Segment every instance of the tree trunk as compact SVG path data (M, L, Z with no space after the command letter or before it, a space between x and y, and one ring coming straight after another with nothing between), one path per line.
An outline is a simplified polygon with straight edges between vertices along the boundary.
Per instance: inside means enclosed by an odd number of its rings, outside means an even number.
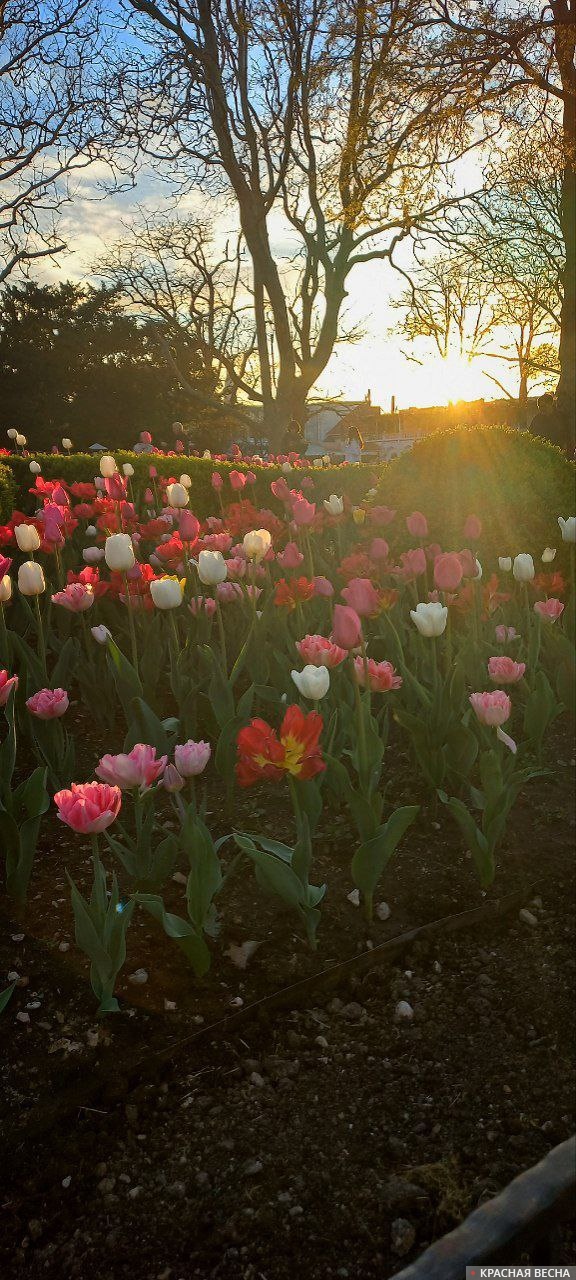
M576 41L573 4L565 3L551 5L556 23L555 50L564 93L563 124L564 167L561 196L560 219L565 251L559 349L560 376L556 395L561 398L560 410L566 421L566 448L573 451L576 413L576 69L574 64Z

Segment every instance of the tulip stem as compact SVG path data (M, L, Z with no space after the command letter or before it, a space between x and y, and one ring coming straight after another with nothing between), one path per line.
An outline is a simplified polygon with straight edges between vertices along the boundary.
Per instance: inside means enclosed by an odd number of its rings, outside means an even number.
M40 656L44 677L48 683L47 661L46 650L46 644L38 595L34 597L35 603L35 607L37 619L38 637L39 642Z
M364 711L353 657L351 652L349 656L351 669L358 727L359 769L360 780L362 789L364 788L367 764L366 745L366 737L364 715Z
M3 602L0 605L0 633L2 641L1 649L2 659L8 667L10 662L11 648L10 640L7 627Z
M224 672L227 676L228 667L225 630L220 601L215 595L216 607L216 612L220 639L221 653Z
M123 577L126 600L126 605L128 613L129 628L131 644L132 662L137 675L139 675L138 651L135 625L127 576L126 572L123 572Z

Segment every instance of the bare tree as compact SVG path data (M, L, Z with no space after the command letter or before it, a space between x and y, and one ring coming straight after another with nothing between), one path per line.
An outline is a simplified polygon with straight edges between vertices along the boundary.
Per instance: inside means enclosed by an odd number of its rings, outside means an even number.
M122 130L145 157L171 162L174 179L185 189L200 182L208 195L226 194L234 200L251 266L251 289L263 411L269 433L277 437L291 416L303 419L307 395L325 369L338 337L349 277L356 264L392 258L397 247L419 229L431 228L461 196L453 183L453 162L480 139L472 130L473 105L483 86L442 61L440 33L428 25L416 0L391 0L379 5L354 0L183 0L122 0L133 12L138 54L123 76Z
M560 374L558 389L565 397L571 415L576 414L576 0L522 0L512 7L503 0L485 0L480 6L464 0L431 0L431 9L453 34L452 54L455 66L468 65L477 72L483 68L492 108L497 107L508 122L522 125L527 134L534 123L543 119L555 130L562 157L560 216L564 260L559 352Z
M103 73L105 45L102 15L95 0L0 0L0 284L17 268L24 272L32 261L59 253L66 247L58 229L59 213L72 194L71 176L103 154L105 86Z

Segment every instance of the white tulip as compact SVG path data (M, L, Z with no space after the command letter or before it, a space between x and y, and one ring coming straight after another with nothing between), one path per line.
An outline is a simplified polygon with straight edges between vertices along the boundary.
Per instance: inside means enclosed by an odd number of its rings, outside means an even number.
M323 505L328 513L333 516L338 516L342 514L344 510L344 503L343 498L337 496L337 495L331 494L328 500L324 500Z
M576 543L576 516L571 516L567 518L558 517L558 523L561 529L563 541L570 543Z
M17 430L13 428L7 430L7 434L10 439L15 440L18 434Z
M330 466L331 462L331 456L327 454L325 454L322 458L323 463L327 466Z
M112 638L111 633L107 627L102 624L91 628L91 634L96 641L101 644L106 644L107 640Z
M317 701L324 697L330 688L330 672L326 666L306 665L301 672L292 669L291 676L293 681L302 696L311 700Z
M258 564L267 554L271 546L271 535L268 530L263 529L249 531L244 537L243 542L244 551L248 559Z
M87 564L95 564L100 562L104 557L105 552L103 548L93 546L84 549L82 553L83 559Z
M551 563L555 559L556 553L556 548L546 547L543 552L541 557L542 563Z
M535 575L535 569L532 556L528 553L520 553L515 557L513 565L513 575L516 580L522 583L532 581Z
M178 579L167 576L150 582L150 590L153 601L156 607L161 610L167 610L176 608L182 603L183 597L183 592L181 584Z
M45 581L42 568L37 562L31 561L25 561L20 566L18 572L18 587L21 594L25 596L37 596L41 594L45 591Z
M126 572L132 568L135 562L134 548L129 534L119 533L108 536L105 543L105 557L106 563L111 570Z
M93 537L97 536L97 529L95 525L90 525L86 527L85 534L86 537Z
M167 486L166 493L169 505L174 508L182 508L188 505L189 501L189 494L185 486L180 483L175 482Z
M12 596L12 581L9 575L6 573L0 581L0 605L9 602Z
M205 459L209 459L212 457L211 452L208 448L203 451L202 457Z
M292 464L288 461L286 461L281 464L281 469L284 474L289 474L293 469Z
M67 438L62 438L62 444L63 448L67 450L71 450L73 446L71 439Z
M313 465L314 467L319 469L323 467L323 461L322 457L318 457L313 460Z
M27 441L26 437L23 434L17 433L16 438L16 443L19 447L23 447L26 445Z
M180 484L186 488L186 489L190 489L192 485L192 479L187 473L183 473L179 479Z
M103 476L94 476L94 484L97 490L104 491L105 487L105 482Z
M201 582L205 585L216 585L226 579L228 570L222 553L218 551L206 550L202 550L199 555L198 562L198 574Z
M31 461L29 465L29 469L32 474L37 475L41 473L41 466L35 461Z
M512 557L499 557L498 563L499 567L502 572L510 572L512 569Z
M449 609L438 602L419 603L415 610L410 610L410 615L420 634L428 638L440 636L446 628Z
M128 463L124 463L122 467L123 474L127 478L132 478L134 475L134 468L132 464Z
M100 460L100 472L102 477L112 477L118 470L115 459L111 455L103 454Z
M33 552L39 549L41 542L40 536L34 525L22 524L14 527L14 532L19 549L23 552L28 553Z

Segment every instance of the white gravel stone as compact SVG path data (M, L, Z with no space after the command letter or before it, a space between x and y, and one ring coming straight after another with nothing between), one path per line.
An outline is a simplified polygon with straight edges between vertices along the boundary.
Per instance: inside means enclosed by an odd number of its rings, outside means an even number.
M144 985L148 980L148 974L146 970L142 968L141 967L128 976L128 981L134 985Z
M390 917L391 913L391 908L387 903L383 901L377 905L376 910L376 914L378 918L382 921L386 920Z
M414 1017L414 1011L411 1005L406 1000L402 1000L397 1003L395 1011L395 1017L399 1020L412 1020Z

